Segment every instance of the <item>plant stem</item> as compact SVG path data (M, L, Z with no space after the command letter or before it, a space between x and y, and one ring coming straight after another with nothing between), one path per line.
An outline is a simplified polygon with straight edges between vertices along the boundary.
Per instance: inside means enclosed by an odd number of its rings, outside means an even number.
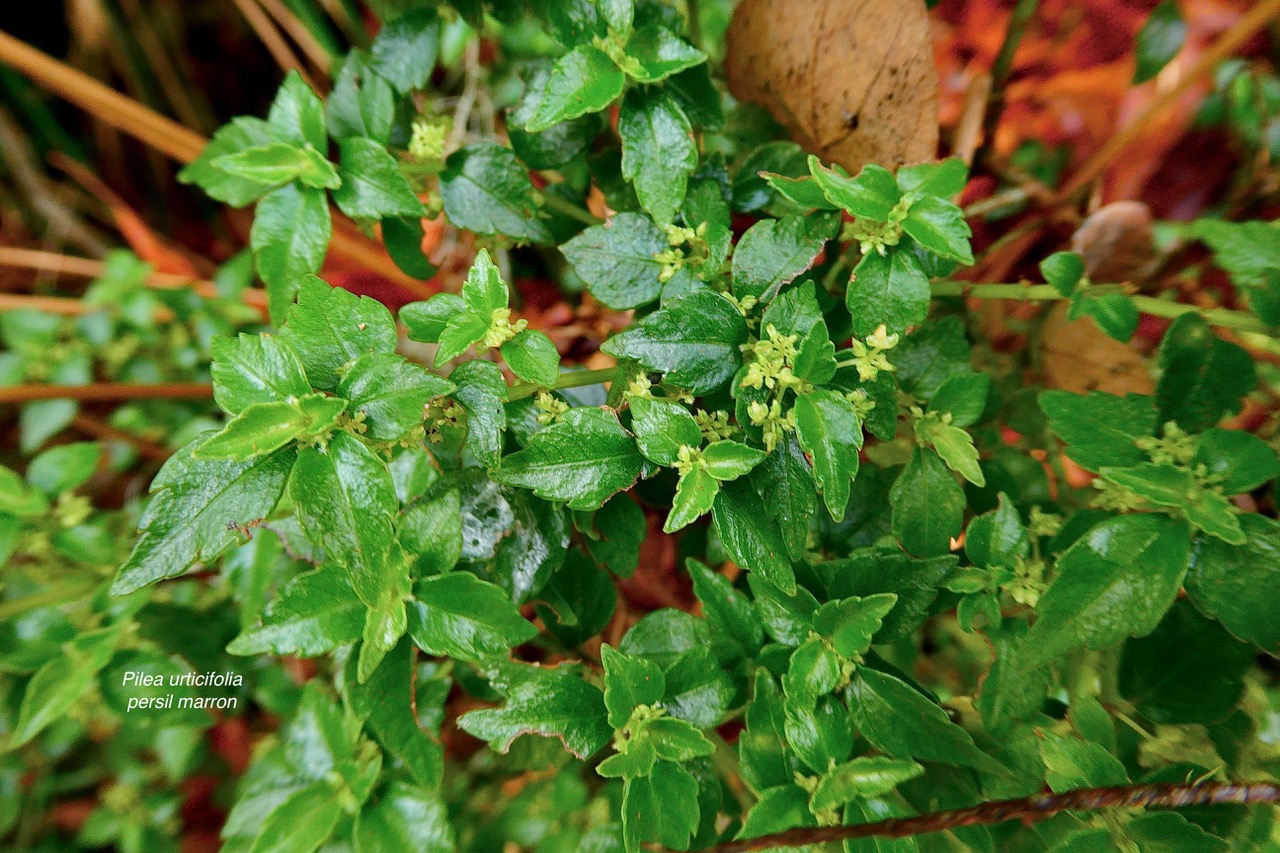
M748 840L734 841L711 848L707 853L748 853L784 846L795 847L877 836L903 838L973 825L985 825L1017 820L1030 823L1046 819L1068 810L1087 811L1113 807L1134 808L1149 806L1176 808L1214 804L1280 803L1280 785L1269 783L1208 783L1180 785L1140 785L1076 790L1057 794L1040 794L1024 798L991 802L965 808L846 826L795 829Z
M82 401L116 401L136 399L208 399L213 397L213 385L198 383L158 383L154 384L115 382L101 382L84 385L51 385L31 384L0 388L0 404L20 404L36 400L59 399L72 399Z
M1014 58L1027 26L1037 7L1039 0L1017 0L999 52L993 64L991 75L992 85L987 112L983 124L982 157L992 150L995 133L1006 104L1006 87L1012 72Z
M541 195L544 206L564 215L568 216L589 226L601 224L606 221L582 207L550 193L543 192Z
M1210 325L1244 332L1271 334L1271 329L1253 314L1221 308L1206 308L1150 296L1135 295L1130 298L1140 312L1153 316L1173 319L1187 313L1199 313ZM1049 284L1034 285L1027 283L1000 283L976 284L960 281L943 280L932 283L931 288L933 296L953 296L1030 301L1053 301L1066 298ZM1094 293L1123 293L1126 287L1121 284L1098 284L1089 286Z
M580 370L563 372L551 390L559 390L605 383L613 380L617 371L616 367L591 370ZM520 382L510 387L507 400L512 401L531 396L543 389L539 386L531 383Z

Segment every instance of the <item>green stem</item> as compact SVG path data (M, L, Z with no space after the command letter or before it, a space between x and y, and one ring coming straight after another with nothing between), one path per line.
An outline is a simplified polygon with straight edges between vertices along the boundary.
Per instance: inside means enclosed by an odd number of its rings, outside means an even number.
M1254 315L1244 312L1220 308L1204 308L1151 296L1136 295L1131 297L1135 306L1141 313L1172 319L1187 313L1199 313L1210 325L1245 332L1271 334L1271 329ZM1065 298L1051 285L1044 284L1038 285L1006 283L976 284L959 281L944 280L931 283L933 296L957 296L1028 301L1053 301ZM1090 286L1090 291L1096 293L1123 293L1125 288L1119 284L1098 284Z
M605 221L591 213L584 208L548 192L541 194L542 202L545 207L562 214L568 216L589 226L601 224Z
M551 390L559 390L605 383L612 381L616 377L617 367L563 372ZM533 383L520 382L510 387L507 400L512 401L525 398L535 394L543 388Z

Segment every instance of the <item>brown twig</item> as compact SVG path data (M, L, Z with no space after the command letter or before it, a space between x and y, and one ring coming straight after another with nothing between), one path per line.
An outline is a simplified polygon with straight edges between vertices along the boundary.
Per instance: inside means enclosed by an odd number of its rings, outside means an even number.
M36 295L0 293L0 312L16 310L34 310L62 316L79 316L99 310L103 310L104 306L98 306L74 298ZM159 307L154 314L158 322L167 322L173 319L173 312L167 308Z
M992 66L990 96L984 121L980 155L988 154L992 149L997 128L1006 104L1006 87L1013 70L1013 60L1026 28L1038 5L1039 0L1018 0L1013 11L999 52Z
M173 454L172 449L117 429L88 415L80 414L73 419L72 424L79 431L95 439L117 441L130 444L136 448L142 457L153 461L164 462Z
M20 404L36 400L57 399L72 399L82 401L114 401L138 399L212 399L213 391L212 385L199 383L153 383L100 382L77 386L29 384L0 388L0 404Z
M0 247L0 266L18 267L94 279L103 277L106 270L105 263L96 260L36 250L7 247ZM215 297L219 294L214 282L194 279L188 276L160 273L150 273L144 281L148 286L161 289L190 287L197 293L207 298ZM265 290L250 288L242 291L241 298L245 303L264 310L267 304Z
M1175 84L1155 98L1131 121L1117 133L1082 166L1052 199L1051 207L1070 200L1082 189L1096 180L1129 145L1136 139L1151 120L1175 101L1194 83L1211 73L1219 63L1230 56L1249 39L1280 16L1280 0L1262 0L1240 19L1203 53L1193 67L1187 70Z
M298 72L308 84L313 86L309 74L296 54L265 11L252 0L232 0L278 65L284 70L292 70Z
M992 824L1018 820L1028 824L1049 818L1064 811L1087 811L1113 807L1128 808L1148 807L1179 808L1202 805L1280 803L1280 786L1269 783L1210 783L1146 785L1084 789L1057 794L1042 794L1024 798L991 802L965 808L935 812L914 817L892 818L870 823L836 827L800 828L747 840L733 841L713 847L706 853L748 853L786 846L801 846L878 836L900 838L976 825Z

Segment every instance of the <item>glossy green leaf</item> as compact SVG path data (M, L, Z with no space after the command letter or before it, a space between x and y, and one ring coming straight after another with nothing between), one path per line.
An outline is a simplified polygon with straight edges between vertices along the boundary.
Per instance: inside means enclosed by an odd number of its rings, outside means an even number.
M481 142L459 149L449 156L445 169L441 174L441 193L446 215L455 226L481 234L502 234L519 241L542 244L551 242L551 233L539 210L532 182L510 149L493 143Z
M555 344L542 332L526 329L501 346L502 357L515 375L522 380L546 388L554 386L560 374L560 356Z
M1152 79L1177 55L1186 40L1187 26L1182 17L1176 0L1165 0L1152 10L1136 38L1135 49L1137 63L1133 79L1133 84L1140 84Z
M267 654L292 654L304 657L324 654L358 639L363 628L365 607L341 571L331 568L324 568L301 575L289 582L266 608L259 625L244 631L232 641L227 650L236 655Z
M241 531L262 520L276 506L298 455L289 447L250 461L199 460L194 456L202 444L197 442L178 452L167 461L151 485L153 496L139 523L141 535L129 557L120 568L111 589L114 594L125 594L165 578L181 575L198 561L211 561L242 537Z
M392 441L401 439L411 430L422 424L424 407L432 399L448 394L454 390L452 383L430 373L424 368L395 355L386 353L371 353L358 358L342 378L336 393L350 401L350 410L355 417L362 415L367 437L377 441Z
M381 143L362 137L352 137L339 141L341 186L333 192L333 199L342 212L355 219L380 219L398 216L421 216L425 210L394 158Z
M1038 616L1027 637L1019 660L1026 666L1039 666L1083 646L1092 649L1102 649L1129 637L1141 637L1153 631L1176 597L1190 560L1187 525L1162 515L1129 515L1114 517L1094 527L1065 552L1058 561L1058 575L1037 608Z
M302 283L296 304L289 309L287 321L279 336L300 356L309 382L319 390L334 391L348 366L360 356L372 352L390 353L395 351L397 337L395 323L390 313L382 304L367 296L358 296L340 288L331 287L318 278L310 278Z
M661 276L664 264L656 258L669 247L666 237L648 217L636 213L624 212L616 215L605 225L592 226L560 246L561 250L592 295L610 308L623 309L638 307L656 301L664 286ZM689 273L678 273L671 281L687 281Z
M634 439L620 426L615 415L600 409L573 409L556 422L535 434L525 449L505 457L492 476L500 483L529 489L546 500L565 502L572 509L597 509L612 495L631 486L640 474L643 461Z
M502 589L479 579L467 572L453 572L419 580L414 588L414 596L409 606L409 633L419 647L429 654L476 661L497 655L505 655L512 648L537 636L537 629L524 618Z
M502 708L472 711L461 716L457 722L463 730L490 743L495 750L505 753L515 738L525 733L559 738L568 750L581 758L586 758L604 746L612 734L600 689L574 675L554 669L525 665L510 664L503 668L499 686L507 699Z
M859 455L863 442L862 425L851 403L842 395L826 390L817 390L799 395L795 404L796 433L800 444L813 460L813 471L829 513L834 520L839 521L844 517L849 498L851 484L859 469Z
M434 9L419 8L410 10L388 22L379 32L371 48L370 68L402 93L424 88L435 66L440 36L439 17Z
M538 103L532 118L526 123L526 130L533 132L545 130L561 122L604 109L622 94L626 79L624 73L599 49L590 45L580 45L558 59L552 68L544 89L539 93L531 93Z
M713 292L700 291L675 299L628 330L607 340L601 349L614 357L635 359L650 370L663 372L666 381L697 394L710 392L730 380L743 361L739 347L748 340L744 318L728 300Z
M854 333L861 337L869 336L880 325L885 325L890 333L901 332L925 319L931 295L928 278L915 255L902 246L883 256L874 251L865 255L856 267L846 293L847 306L852 316Z
M216 338L212 344L213 358L211 370L215 400L224 411L234 415L253 404L280 402L308 394L312 390L300 359L295 350L282 337L242 333L236 338Z
M1280 653L1280 623L1274 617L1273 603L1280 594L1280 523L1256 514L1244 514L1240 520L1245 536L1243 544L1233 545L1210 537L1198 537L1192 553L1191 565L1186 578L1187 593L1198 609L1219 621L1236 637L1251 642L1272 655Z
M684 200L689 175L697 165L697 150L694 143L692 125L678 103L661 89L649 88L634 88L626 94L619 112L618 131L622 141L622 175L633 184L641 204L659 225L670 224Z
M950 540L960 532L965 504L964 492L939 456L923 448L915 448L909 463L896 480L890 493L892 508L892 524L894 535L908 552L923 557L939 556L950 551Z

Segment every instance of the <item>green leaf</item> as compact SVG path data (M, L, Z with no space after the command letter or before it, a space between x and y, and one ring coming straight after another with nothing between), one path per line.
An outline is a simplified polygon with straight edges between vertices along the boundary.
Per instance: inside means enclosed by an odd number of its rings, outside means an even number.
M648 217L635 213L624 212L616 215L605 225L592 226L559 247L578 276L585 282L590 293L608 307L624 310L641 306L656 300L662 291L664 283L660 278L664 265L656 257L668 248L667 238ZM687 279L688 273L683 271L672 278L672 282Z
M27 743L49 724L60 718L64 717L93 681L95 676L108 662L119 638L119 629L112 627L99 629L82 634L63 646L63 652L41 666L26 685L13 727L4 743L4 749L11 750Z
M949 553L951 539L960 533L966 503L964 492L938 455L918 446L913 451L910 462L895 481L890 493L893 533L906 551L921 557L933 557Z
M815 813L847 804L855 800L878 797L890 793L899 784L921 776L925 769L914 762L880 757L861 757L838 765L832 768L821 777L810 799L810 807Z
M619 495L611 499L593 515L591 524L592 528L584 531L587 537L586 546L595 561L620 577L631 577L638 565L641 545L646 537L647 525L644 512L635 501L628 497Z
M281 138L300 146L308 145L317 151L325 151L328 143L323 103L298 72L290 70L279 88L268 115L268 123Z
M374 805L363 810L357 819L354 835L356 853L402 853L407 850L416 853L453 853L456 849L455 832L444 803L436 796L419 787L396 780Z
M1123 785L1129 782L1127 773L1119 760L1099 744L1072 736L1065 736L1046 730L1037 730L1041 752L1046 770L1046 782L1056 794L1077 789Z
M380 142L361 137L352 137L339 141L341 186L333 192L333 200L345 214L355 219L379 219L401 216L422 216L424 209L395 159Z
M918 199L912 203L902 224L903 230L925 249L934 254L967 265L973 265L974 259L969 243L971 231L960 208L951 202L936 196L929 195Z
M880 166L872 164L866 165L856 178L849 178L841 172L823 167L818 158L810 155L808 162L810 173L820 186L829 201L857 217L863 217L879 222L887 222L891 211L902 197L892 173Z
M345 432L336 432L324 448L309 447L300 451L290 486L290 496L295 506L298 520L309 538L323 547L331 560L346 568L357 595L371 608L378 608L396 576L388 562L388 553L393 541L393 516L399 506L387 464L358 439Z
M380 232L388 254L400 270L412 277L426 282L437 274L438 268L432 264L423 252L424 231L421 217L417 216L384 218L381 222Z
M726 550L735 563L755 573L788 594L794 593L796 588L794 572L780 531L775 523L763 521L760 517L759 501L754 492L739 482L722 488L713 502L713 519L716 532Z
M1186 313L1175 319L1167 331L1159 349L1159 364L1163 371L1156 389L1161 422L1173 420L1187 432L1200 432L1214 425L1224 417L1240 410L1242 397L1252 391L1256 383L1256 370L1252 357L1242 348L1217 337L1203 318L1194 313Z
M1213 251L1215 263L1229 273L1232 281L1237 287L1246 288L1260 285L1268 273L1280 269L1280 249L1276 245L1276 236L1280 231L1274 223L1260 221L1244 222L1231 222L1205 219L1196 221L1189 229L1190 235L1207 243Z
M661 669L657 665L642 657L623 654L605 643L601 648L601 659L605 674L604 700L608 713L608 723L616 729L625 725L630 719L634 710L641 706L658 706L666 690L666 680Z
M509 286L503 279L499 270L493 262L487 249L481 249L473 263L464 282L461 296L470 309L481 315L490 315L494 311L507 308L510 300Z
M316 781L292 793L275 807L265 818L249 853L313 853L327 841L342 817L342 810L334 807L335 790L328 782Z
M271 317L278 323L282 320L305 276L318 272L324 262L332 232L329 208L324 191L316 189L301 189L291 184L273 191L259 202L251 229L250 240L258 273L267 286Z
M48 497L55 497L80 487L95 474L103 454L103 447L95 442L75 442L50 448L32 459L27 468L26 479L30 485ZM10 494L19 495L19 483L4 486L5 498L0 498L0 506L6 511L12 511L7 501ZM0 472L0 478L7 475Z
M1039 405L1048 418L1050 429L1068 445L1066 452L1071 459L1088 470L1096 471L1105 466L1127 467L1147 461L1147 454L1135 445L1136 439L1151 437L1157 425L1157 414L1151 397L1130 394L1123 397L1097 392L1081 395L1063 391L1044 391L1039 396Z
M843 519L849 498L851 484L859 469L859 452L863 443L862 425L851 403L841 395L829 390L821 389L800 395L795 402L796 433L800 444L813 460L813 471L829 513L836 522Z
M1038 618L1028 634L1018 659L1027 667L1038 667L1082 646L1098 651L1131 636L1141 637L1152 632L1176 597L1189 561L1188 529L1185 524L1162 515L1125 515L1107 519L1080 538L1059 559L1057 576L1037 607Z
M1232 848L1230 843L1212 835L1199 826L1189 822L1183 815L1172 813L1149 813L1136 818L1125 826L1125 834L1144 853L1228 853Z
M839 210L839 206L828 200L820 184L811 176L792 177L770 172L761 172L760 177L771 187L786 199L804 208L823 210Z
M864 666L858 671L850 685L850 713L860 733L877 749L894 758L911 758L969 767L998 774L1007 772L1001 764L977 748L967 731L951 721L943 710L900 679Z
M1207 430L1201 435L1193 464L1204 466L1208 476L1221 484L1223 494L1234 495L1252 491L1261 485L1280 476L1280 458L1275 449L1260 438L1246 431L1221 429L1215 427Z
M245 408L220 431L203 442L193 455L197 460L216 459L248 460L275 451L296 439L320 436L333 429L339 417L346 409L347 400L317 394L308 394L295 401L285 402L258 403Z
M248 148L218 157L211 165L229 174L256 183L277 186L299 179L308 187L333 189L340 185L340 179L334 167L313 149L300 148L293 144L284 142L274 142L267 145Z
M742 839L748 839L793 829L816 826L816 820L809 807L808 799L805 791L788 780L787 784L766 789L760 793L760 797L750 809L737 836ZM786 853L794 853L805 848L790 847L781 849Z
M553 242L553 237L539 209L533 185L526 171L521 167L511 149L492 143L484 142L466 146L451 154L440 177L444 209L449 221L459 228L486 235L501 234L523 242L545 244Z
M521 664L502 665L496 684L507 698L503 708L472 711L458 718L459 728L487 742L499 752L506 753L515 738L526 733L559 738L570 752L584 759L601 749L612 735L600 689L576 676L560 670Z
M535 433L525 449L505 457L493 473L493 478L502 484L530 489L538 496L547 500L566 502L570 509L587 510L599 508L611 495L630 487L640 475L643 460L634 440L619 424L615 415L602 409L583 408L570 410L558 421Z
M957 195L964 189L968 176L968 167L962 159L954 156L942 161L905 166L897 169L896 182L902 193L918 196L935 196L945 199L950 199Z
M985 477L979 462L979 454L969 433L957 426L939 421L921 421L918 425L917 433L932 445L933 449L948 467L976 486L981 487L985 486Z
M222 157L253 147L263 147L282 141L279 132L264 120L250 117L238 117L219 129L197 159L178 172L179 183L197 185L212 198L235 207L244 207L272 190L273 184L231 173L215 165Z
M1220 623L1200 614L1188 600L1178 600L1151 635L1125 642L1119 662L1119 687L1122 695L1134 703L1145 717L1155 723L1173 725L1217 722L1226 717L1242 698L1245 688L1244 676L1254 660L1254 648L1233 638Z
M255 404L279 402L302 397L312 391L299 356L282 337L241 333L238 337L219 337L213 339L211 372L216 403L225 411L234 415Z
M901 245L884 257L873 251L863 256L855 269L846 293L846 302L853 319L854 333L862 338L871 334L883 323L890 333L898 333L925 320L931 295L928 278L915 254Z
M967 427L977 422L986 408L990 383L990 375L985 373L965 373L952 376L945 380L937 390L928 405L927 411L951 415L950 423L957 427Z
M1085 262L1079 253L1063 251L1053 254L1040 263L1039 269L1046 282L1052 286L1064 297L1072 296L1085 274Z
M526 329L501 346L502 357L515 375L522 380L543 388L550 388L555 385L560 374L560 355L555 345L543 332Z
M633 79L645 83L654 83L706 62L706 55L679 37L669 29L660 25L650 24L639 28L627 42L625 50L627 58L634 60L634 64L628 63L625 67L627 72Z
M466 448L486 467L496 466L500 461L504 432L507 427L506 409L503 404L508 398L508 388L499 368L491 362L478 359L462 363L452 372L451 378L456 384L455 398L467 411Z
M536 99L537 107L524 129L531 132L543 131L561 122L604 109L622 94L626 80L625 75L604 52L591 45L579 45L558 59L553 66L545 87L540 93L529 92L526 96Z
M210 562L241 538L241 532L264 518L277 504L297 455L292 448L284 448L267 456L247 462L198 460L195 456L202 443L198 441L170 456L151 485L152 497L138 524L142 534L114 580L111 593L120 596L162 579L181 575L197 562Z
M748 473L763 460L766 454L760 450L735 441L727 440L711 441L702 452L702 461L708 473L718 481L731 481Z
M510 649L537 636L537 629L522 616L507 594L502 589L467 572L453 572L419 580L414 588L414 598L409 605L409 633L416 644L428 654L464 660L479 661L497 655L506 655Z
M701 467L695 467L687 473L680 475L671 508L663 527L664 533L672 533L683 528L711 510L715 498L719 491L719 481Z
M399 311L399 320L407 326L408 337L412 340L436 344L452 318L467 310L467 304L459 294L451 293L439 293L426 300L407 304Z
M671 400L636 397L631 400L632 426L640 450L645 457L661 465L673 466L677 463L679 450L685 446L696 448L702 444L702 435L696 421L684 406Z
M820 639L810 639L801 644L791 655L787 671L782 680L788 703L811 711L818 699L835 690L840 680L841 660L832 647Z
M1280 594L1280 522L1249 512L1239 518L1246 538L1241 545L1232 545L1214 538L1200 537L1196 541L1186 582L1187 593L1198 609L1219 621L1236 637L1253 643L1271 655L1280 655L1280 621L1275 619L1274 604Z
M834 235L835 220L829 215L800 216L791 215L780 219L764 219L751 226L739 239L733 255L733 292L737 297L751 296L766 302L772 299L782 287L810 268L827 241Z
M353 50L342 64L333 88L326 102L328 132L336 140L354 137L366 137L382 143L389 141L394 120L395 95L390 84L369 68L367 55Z
M1132 298L1124 294L1104 294L1096 297L1086 289L1078 292L1071 298L1067 318L1072 321L1085 316L1092 317L1100 329L1114 339L1122 343L1127 343L1136 331L1140 317L1138 310Z
M404 437L413 429L422 425L424 408L430 400L451 393L454 389L453 384L430 373L420 365L409 362L400 356L386 353L371 353L358 357L341 381L336 393L350 401L350 410L355 415L363 414L367 437L376 441L396 441Z
M690 558L685 561L686 568L692 579L695 593L702 606L703 615L713 627L713 635L728 636L746 656L754 656L763 643L763 632L759 617L750 599L736 588L721 574L714 572L697 560Z
M655 88L634 88L626 94L619 112L618 131L622 141L622 175L633 184L640 203L659 225L671 224L685 197L688 177L697 165L698 157L690 121L676 101L662 90Z
M319 390L332 391L338 387L341 376L360 355L373 352L391 353L395 351L397 339L395 323L389 311L382 304L367 296L358 296L340 288L331 287L318 278L310 278L303 282L296 304L289 309L288 318L279 336L300 355L309 383Z
M748 331L743 317L727 299L711 291L699 291L678 298L646 317L630 329L609 339L601 349L616 358L632 358L650 370L664 372L666 381L697 394L707 393L723 385L736 373L742 362L741 345L747 341Z
M820 607L813 615L813 630L829 641L837 653L843 657L852 659L865 653L871 645L872 639L879 631L885 617L897 604L897 596L888 592L860 598L856 597L830 601Z
M1031 544L1030 536L1016 509L1005 493L1000 492L997 508L972 519L967 529L964 546L966 554L971 562L978 566L1013 570L1029 556Z
M343 572L330 568L322 568L299 576L290 581L264 611L259 625L241 632L227 647L228 652L235 655L276 654L290 654L306 657L324 654L359 639L364 623L365 605L357 598Z
M439 14L433 9L420 8L411 10L391 20L380 29L371 49L370 67L376 73L404 93L424 88L435 66L440 37Z
M1180 13L1176 0L1164 0L1151 12L1136 38L1135 49L1137 60L1133 81L1135 85L1150 81L1171 61L1181 49L1186 39L1187 27Z
M651 775L625 780L622 807L623 829L626 853L639 853L646 842L654 842L670 849L686 849L699 822L700 814L697 782L689 772L679 765L664 761L656 764Z
M816 568L829 578L829 593L833 599L852 596L873 598L886 593L896 595L896 605L885 616L875 639L877 643L893 643L911 635L930 614L930 608L942 585L943 580L955 567L958 558L950 555L924 560L914 558L895 548L861 549L848 558L819 564Z
M715 750L715 745L694 725L684 720L673 717L660 717L645 724L642 734L652 741L658 758L676 762L686 762L692 759L711 755Z

